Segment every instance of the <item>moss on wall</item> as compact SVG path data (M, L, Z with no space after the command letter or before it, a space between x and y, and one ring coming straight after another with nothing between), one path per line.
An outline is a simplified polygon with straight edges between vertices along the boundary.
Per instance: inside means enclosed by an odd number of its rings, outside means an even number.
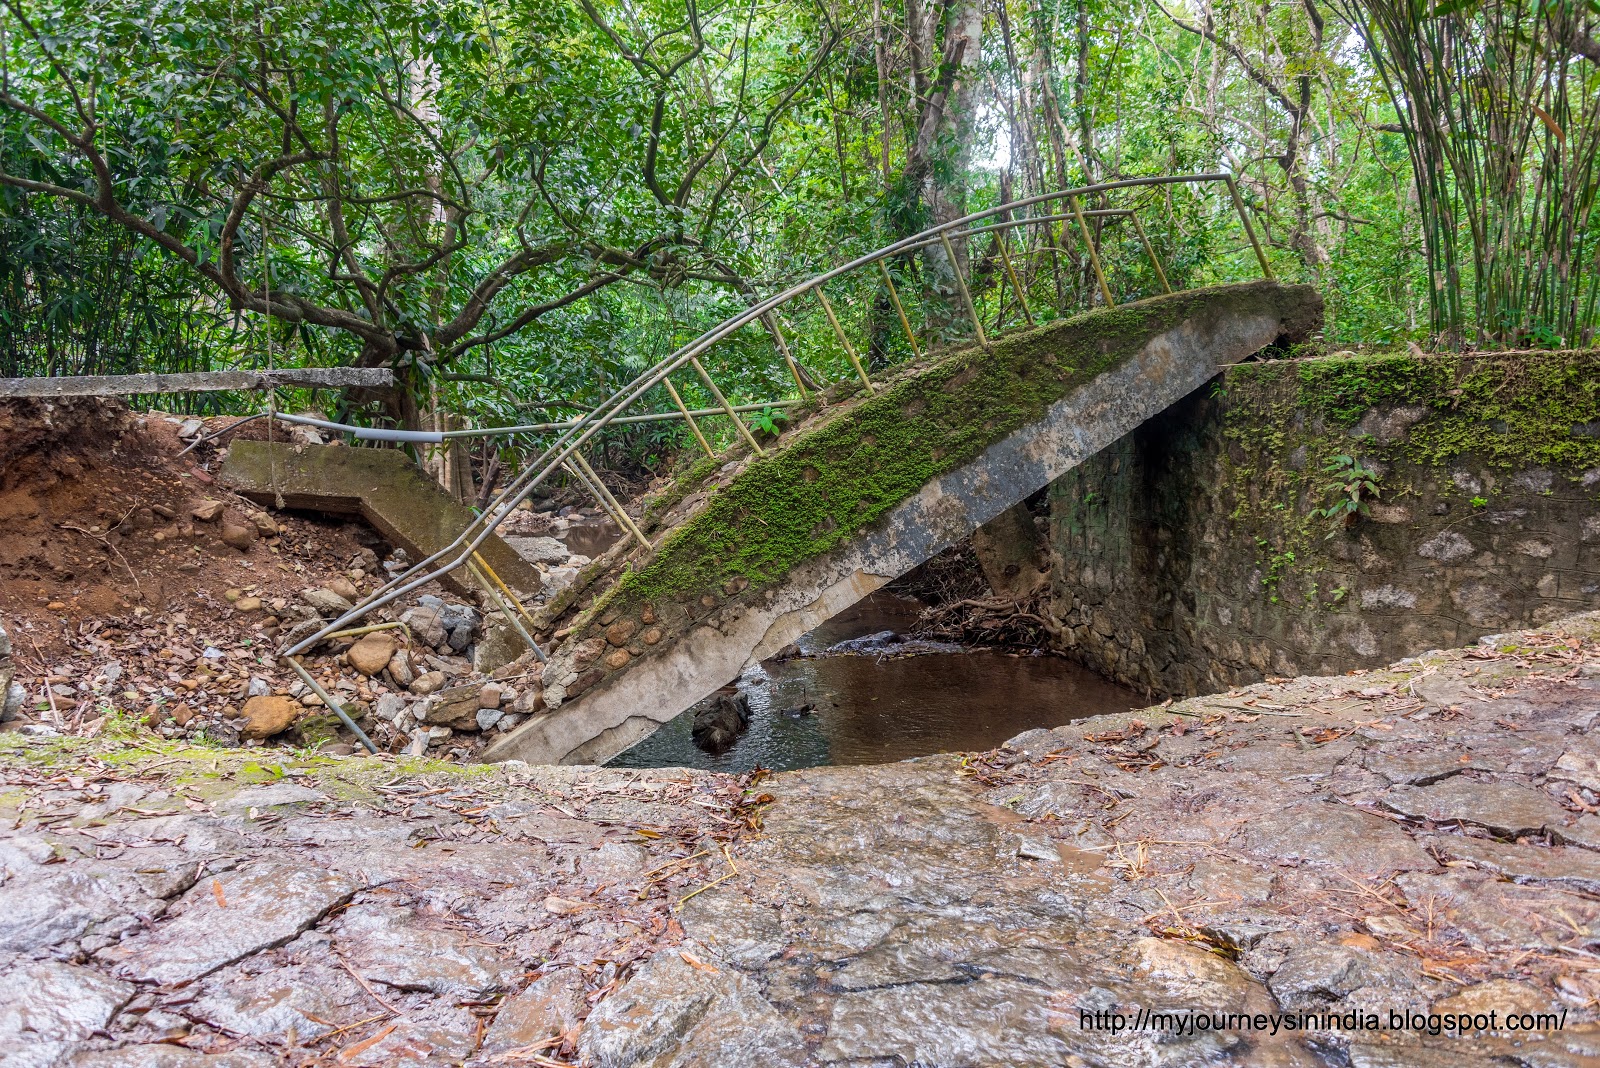
M1017 429L1036 420L1068 390L1139 352L1154 336L1194 317L1236 312L1254 302L1269 311L1303 302L1303 295L1268 284L1228 287L1229 301L1219 301L1217 290L1201 290L1088 313L996 341L988 351L974 348L950 354L902 374L840 414L803 430L712 495L700 511L673 531L641 569L626 575L585 617L671 600L726 597L746 589L759 590L778 582L793 566L831 551L942 474L966 462Z

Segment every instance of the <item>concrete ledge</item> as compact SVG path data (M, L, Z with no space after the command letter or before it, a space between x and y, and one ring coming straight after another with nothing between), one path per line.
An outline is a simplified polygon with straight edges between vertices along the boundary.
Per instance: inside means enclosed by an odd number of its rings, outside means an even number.
M285 506L361 516L391 542L403 548L416 559L427 557L455 539L472 520L472 513L421 472L400 450L308 445L241 440L233 442L221 473L224 483L259 504L274 506L280 494ZM540 574L496 535L491 535L479 552L507 585L525 595L536 593L542 585ZM461 592L470 587L468 582L453 575L446 583Z

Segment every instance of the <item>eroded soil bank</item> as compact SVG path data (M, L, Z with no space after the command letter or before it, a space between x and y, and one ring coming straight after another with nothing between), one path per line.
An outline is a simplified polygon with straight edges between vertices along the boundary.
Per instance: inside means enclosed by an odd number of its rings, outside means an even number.
M990 753L745 778L685 771L470 766L186 748L148 736L96 740L7 738L0 751L7 786L0 796L0 950L5 951L0 1041L8 1065L234 1067L276 1064L899 1065L1580 1065L1599 1057L1600 746L1590 734L1600 707L1600 617L1588 617L1351 677L1296 680L1028 733ZM1138 1012L1371 1013L1378 1027L1179 1032L1134 1025ZM1495 1012L1499 1033L1437 1034L1387 1027L1390 1012ZM1552 1012L1561 1029L1505 1032L1507 1014Z

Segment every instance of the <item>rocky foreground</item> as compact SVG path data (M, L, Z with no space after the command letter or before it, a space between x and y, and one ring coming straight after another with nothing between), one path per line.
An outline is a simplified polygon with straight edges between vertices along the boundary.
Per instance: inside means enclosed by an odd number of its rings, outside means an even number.
M1590 616L1356 676L1294 680L1024 735L996 752L742 779L691 772L454 765L174 746L159 739L22 739L0 742L1 1064L87 1068L253 1068L258 1065L950 1065L1582 1065L1600 1058L1600 740L1600 617Z

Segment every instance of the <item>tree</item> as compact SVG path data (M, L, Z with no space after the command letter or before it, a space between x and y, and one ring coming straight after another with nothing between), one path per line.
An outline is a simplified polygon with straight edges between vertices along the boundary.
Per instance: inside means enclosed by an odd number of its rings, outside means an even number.
M627 277L740 284L729 258L728 202L747 182L782 116L807 96L839 37L822 9L785 4L718 7L704 15L694 1L603 9L588 0L572 5L491 5L461 0L218 3L213 0L1 1L8 23L0 72L0 111L7 123L0 185L76 204L153 244L191 269L226 306L332 334L336 353L363 366L393 365L411 385L391 415L415 425L417 396L429 375Z

